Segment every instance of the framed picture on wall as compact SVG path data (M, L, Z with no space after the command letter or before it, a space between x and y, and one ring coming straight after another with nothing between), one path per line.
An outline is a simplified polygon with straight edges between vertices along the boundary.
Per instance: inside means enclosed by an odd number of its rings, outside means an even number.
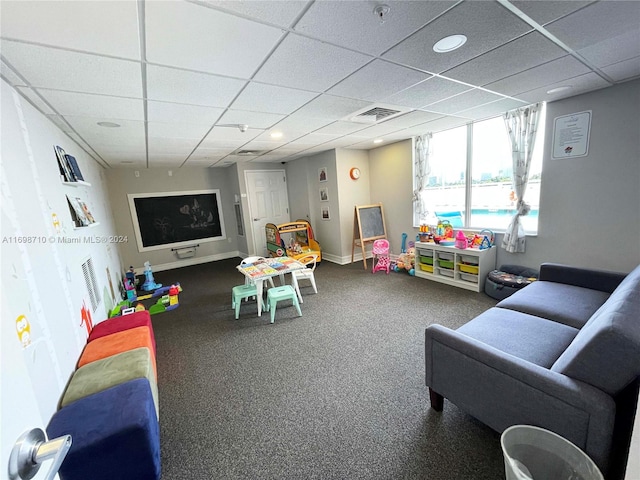
M328 195L328 189L327 187L323 187L319 189L320 200L321 202L325 202L329 200Z
M326 182L327 180L327 168L325 167L321 167L318 172L319 178L319 182Z
M324 220L330 220L330 210L328 205L321 207L321 219Z

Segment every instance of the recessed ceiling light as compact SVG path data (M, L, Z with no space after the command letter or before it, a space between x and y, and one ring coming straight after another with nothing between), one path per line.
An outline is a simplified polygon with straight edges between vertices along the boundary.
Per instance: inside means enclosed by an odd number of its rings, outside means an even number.
M108 128L117 128L121 126L122 125L113 122L103 121L99 122L97 122L97 125Z
M573 87L570 85L566 85L558 87L549 90L545 93L549 94L553 94L563 92L571 89Z
M270 135L271 138L281 138L283 135L283 133L279 131L273 131L275 132L271 132Z
M466 43L467 39L465 35L460 34L456 34L443 38L434 44L433 50L438 53L444 53L452 51L457 49L461 47Z
M383 139L379 138L377 140L376 138L373 142L374 144L378 144L383 142Z

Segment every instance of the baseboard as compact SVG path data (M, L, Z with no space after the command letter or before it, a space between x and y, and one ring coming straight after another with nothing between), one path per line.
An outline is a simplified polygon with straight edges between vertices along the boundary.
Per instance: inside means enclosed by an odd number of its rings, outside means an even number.
M345 256L339 256L330 254L323 252L322 255L322 259L327 261L341 265L344 265L352 263L351 259L351 255ZM362 258L362 253L355 253L353 262L362 261L363 257ZM367 258L371 258L371 254L367 251Z
M241 256L238 251L232 251L218 254L210 255L203 257L194 257L187 259L161 264L155 264L151 265L152 271L156 272L170 270L179 268L189 266L237 257ZM136 269L137 272L144 272L145 266Z

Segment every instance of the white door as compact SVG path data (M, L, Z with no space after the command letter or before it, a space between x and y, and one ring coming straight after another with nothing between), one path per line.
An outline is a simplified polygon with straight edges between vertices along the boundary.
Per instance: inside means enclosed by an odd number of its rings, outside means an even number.
M290 222L285 170L270 170L268 171L245 171L245 174L251 219L255 255L268 256L266 242L265 225L269 223L279 224Z

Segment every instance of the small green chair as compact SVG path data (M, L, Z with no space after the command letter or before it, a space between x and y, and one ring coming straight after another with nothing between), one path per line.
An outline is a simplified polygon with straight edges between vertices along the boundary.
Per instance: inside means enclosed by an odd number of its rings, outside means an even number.
M242 300L246 300L250 297L254 297L257 296L257 287L253 284L247 284L243 285L239 285L232 288L232 306L235 310L235 319L237 320L239 317L240 307Z
M271 312L271 323L274 323L276 306L279 301L286 300L291 300L296 309L300 317L302 315L295 289L290 285L284 285L269 289L267 295L266 310Z

